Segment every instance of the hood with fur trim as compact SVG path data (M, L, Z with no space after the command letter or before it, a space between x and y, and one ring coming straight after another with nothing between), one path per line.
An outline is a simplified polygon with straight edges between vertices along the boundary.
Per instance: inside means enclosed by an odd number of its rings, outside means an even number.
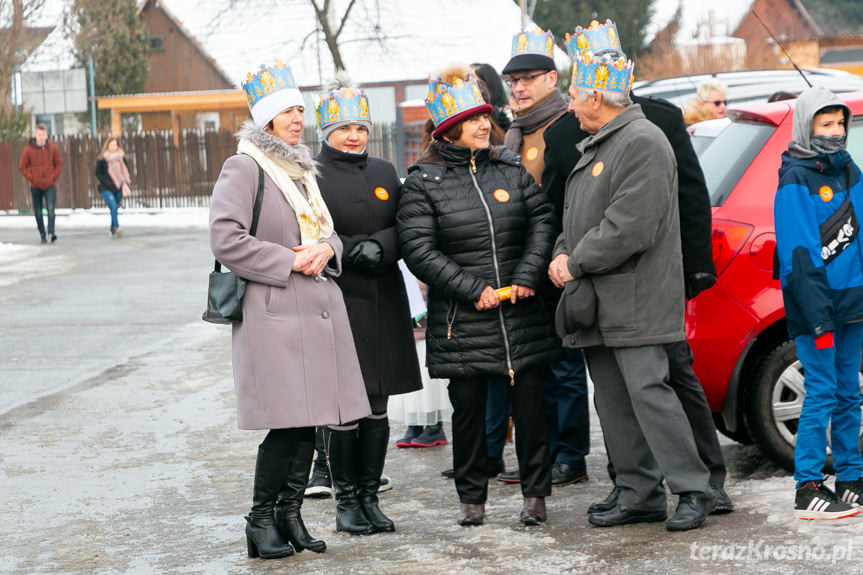
M264 127L257 127L252 121L246 121L235 135L240 139L245 139L254 145L267 155L283 160L294 162L317 177L319 172L317 163L314 159L310 149L302 143L293 146L266 131Z

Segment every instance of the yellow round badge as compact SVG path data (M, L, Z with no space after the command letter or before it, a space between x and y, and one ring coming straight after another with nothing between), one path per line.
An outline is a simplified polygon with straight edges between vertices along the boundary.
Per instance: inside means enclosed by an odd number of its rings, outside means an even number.
M386 189L382 187L377 187L374 191L374 195L379 199L383 201L387 200L389 197L389 195Z
M592 174L594 177L598 177L602 172L604 168L604 165L602 161L597 161L594 165L592 169Z
M498 189L493 192L494 198L498 201L502 203L507 202L510 197L509 193L503 189Z
M537 147L531 147L526 151L525 156L528 161L532 161L536 159L538 156L539 151L538 151Z
M833 191L829 186L825 185L820 187L818 192L820 196L823 201L828 202L832 199L833 195Z

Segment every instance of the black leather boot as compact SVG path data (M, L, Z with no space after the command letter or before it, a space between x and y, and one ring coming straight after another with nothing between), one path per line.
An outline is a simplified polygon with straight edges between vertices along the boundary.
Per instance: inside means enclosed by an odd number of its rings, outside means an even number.
M287 475L275 507L275 519L276 525L282 537L291 543L297 552L307 549L320 554L327 549L324 541L312 537L308 532L305 526L300 513L307 481L313 458L314 444L310 442L301 442L297 446L289 465Z
M285 542L276 527L274 519L274 508L277 496L285 478L290 460L274 456L259 448L257 457L254 482L253 505L249 514L245 518L247 522L245 530L247 540L248 554L250 558L274 559L293 555L294 550L290 543Z
M379 500L377 494L384 465L389 437L390 427L359 428L360 459L359 464L358 495L363 514L373 526L376 532L391 532L395 530L394 523L379 509Z
M359 445L357 429L345 430L333 430L327 426L324 432L327 456L336 502L336 530L359 535L367 535L375 532L374 527L364 514L358 498L358 468L357 464Z

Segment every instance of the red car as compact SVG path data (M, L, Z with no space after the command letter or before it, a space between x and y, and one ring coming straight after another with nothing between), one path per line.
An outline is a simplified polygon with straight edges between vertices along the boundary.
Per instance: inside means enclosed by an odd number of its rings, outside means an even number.
M795 436L804 394L802 366L797 360L795 345L788 337L779 281L772 276L775 245L773 205L782 153L791 139L794 100L765 104L747 105L727 112L732 121L699 155L710 193L713 213L713 254L718 276L717 284L687 303L687 336L695 357L694 368L703 386L718 428L727 436L744 443L757 442L769 458L792 471ZM858 165L863 165L863 91L838 95L850 107L853 116L848 137L848 149Z

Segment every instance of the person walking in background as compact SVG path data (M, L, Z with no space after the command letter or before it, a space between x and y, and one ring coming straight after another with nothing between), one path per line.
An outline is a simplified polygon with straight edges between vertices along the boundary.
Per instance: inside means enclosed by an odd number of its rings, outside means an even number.
M401 183L391 162L369 155L368 148L371 120L368 100L364 91L345 85L320 98L317 108L318 125L323 138L321 150L315 159L319 163L318 185L331 214L334 227L343 244L342 273L336 280L343 293L372 414L359 420L324 428L324 440L337 507L336 529L354 534L368 534L395 530L394 523L380 510L377 495L387 452L390 430L387 408L389 396L416 391L422 387L407 293L398 263L401 253L396 226L396 213L401 194Z
M333 221L317 186L315 163L308 148L300 143L304 122L303 98L287 64L278 61L249 73L243 85L253 120L240 127L238 153L226 160L213 191L210 212L210 246L217 260L247 281L242 302L243 320L232 325L232 359L240 429L269 430L257 452L251 513L247 516L246 535L249 556L268 559L284 557L305 549L323 553L327 545L309 534L299 513L312 461L315 426L339 425L371 415L342 292L332 279L342 272L342 242L334 232ZM256 233L250 234L258 186L264 184Z
M595 401L610 459L617 473L616 484L622 490L613 509L589 514L589 523L601 527L667 520L665 482L679 497L676 514L665 525L670 532L699 528L716 503L707 468L700 459L691 428L678 397L667 383L669 375L668 358L663 344L684 340L684 284L677 196L677 174L672 147L659 128L650 122L629 98L634 66L621 50L616 27L610 19L601 24L593 20L588 28L577 27L566 43L576 62L570 87L571 105L582 129L592 135L577 144L581 157L567 180L562 233L558 239L548 272L555 285L564 289L555 323L566 347L582 347L594 385Z
M115 137L109 137L104 143L98 156L95 169L95 174L99 184L100 193L109 209L111 218L110 229L111 236L115 238L122 238L122 230L119 226L118 219L118 208L122 202L123 197L128 194L131 179L124 151Z
M849 109L828 89L813 87L800 94L794 107L793 137L782 157L774 208L778 268L789 334L795 341L798 358L803 365L805 393L794 450L796 489L794 517L804 519L834 519L856 515L863 500L863 463L859 443L861 419L859 377L863 339L863 244L859 234L859 222L863 221L863 184L861 172L846 149L851 114ZM826 462L828 428L836 477L835 492L823 484L822 470Z
M546 167L545 132L566 112L567 101L556 88L557 76L553 56L554 45L552 32L526 28L521 30L513 37L511 58L504 69L505 79L519 101L520 107L512 126L506 136L505 145L520 156L537 183L543 187L542 175ZM544 398L549 440L549 451L552 463L552 486L564 486L588 480L585 458L590 449L588 393L586 371L582 350L567 347L564 359L545 368ZM555 202L552 193L542 189L557 211L555 237L561 232L559 223L562 210L562 201ZM546 300L553 306L560 299L560 292L546 282ZM498 480L505 482L518 482L518 471L500 473ZM499 423L490 429L505 427Z
M24 149L19 162L19 171L30 183L32 205L42 243L55 242L57 238L55 230L56 182L62 170L62 161L57 147L48 140L47 127L43 124L37 124L34 135ZM46 231L42 213L43 203L47 212L48 222Z
M460 502L459 525L482 525L488 488L485 419L487 381L490 376L504 376L512 402L523 499L520 521L525 525L536 525L546 520L545 498L552 492L541 392L542 382L540 367L559 358L560 349L549 310L535 295L554 240L552 208L515 153L503 147L490 147L492 107L484 102L476 79L464 68L453 67L430 82L426 104L433 119L425 126L431 141L405 180L397 219L404 260L413 274L428 286L427 365L431 377L450 379L448 390L453 409L452 423L455 482Z
M689 102L684 113L684 121L687 126L703 121L725 117L728 102L727 97L728 85L715 78L707 78L699 83L696 92L696 98Z

